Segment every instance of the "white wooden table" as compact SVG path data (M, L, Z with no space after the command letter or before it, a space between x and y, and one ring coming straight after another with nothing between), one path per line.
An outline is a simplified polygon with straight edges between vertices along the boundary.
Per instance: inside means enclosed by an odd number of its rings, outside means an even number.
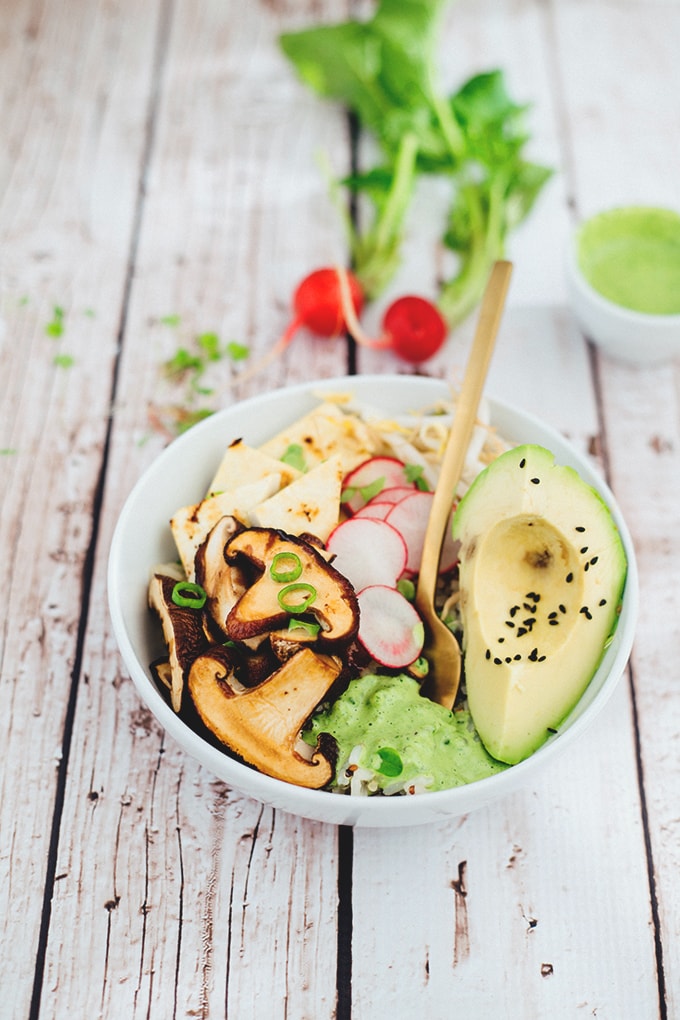
M516 269L488 391L539 415L599 459L633 532L641 576L641 616L630 669L597 723L534 784L501 803L447 823L408 830L343 830L290 817L235 794L178 750L142 705L117 655L105 600L105 571L112 529L130 487L167 442L156 421L183 394L163 378L161 364L197 333L212 331L263 352L284 327L292 288L313 267L346 258L345 243L314 154L324 148L337 168L348 165L348 134L344 112L315 98L300 85L276 46L277 33L319 20L343 20L352 5L336 0L238 3L234 0L5 0L0 6L0 229L2 349L0 380L0 663L2 671L0 826L0 1017L4 1018L289 1018L293 1020L474 1017L627 1020L680 1017L680 376L678 364L643 371L599 357L579 333L565 307L562 260L569 229L579 217L611 204L643 200L680 207L680 7L672 0L457 0L446 17L441 73L452 88L474 71L502 67L514 98L531 101L532 156L558 170L527 223L513 236L509 252ZM230 367L216 366L219 407L258 391L354 369L351 347L299 336L289 354L247 385L233 387ZM416 230L396 290L415 277L421 290L433 290L437 261L431 238ZM466 325L425 370L455 378L463 363L471 326ZM355 371L406 371L390 354L357 351ZM56 307L63 310L61 337L46 335Z

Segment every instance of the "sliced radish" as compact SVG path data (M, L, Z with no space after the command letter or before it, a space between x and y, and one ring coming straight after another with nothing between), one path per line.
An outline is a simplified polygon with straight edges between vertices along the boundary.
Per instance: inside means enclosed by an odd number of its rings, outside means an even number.
M390 524L402 535L407 547L407 556L406 571L414 574L418 572L422 556L423 544L434 493L417 490L395 504L385 519ZM450 526L448 525L443 545L440 563L440 573L449 570L456 564L458 553L457 546L452 539Z
M348 513L354 513L372 498L384 490L397 486L415 489L415 484L410 483L403 463L395 457L375 456L364 461L347 474L343 482L343 504Z
M389 512L393 509L395 503L380 501L377 497L358 510L352 517L357 518L369 517L375 519L384 520Z
M394 504L399 502L404 498L412 494L413 492L418 491L416 485L410 485L406 486L403 485L399 486L393 486L382 490L376 496L372 497L366 505L377 502Z
M418 658L422 650L424 641L424 629L422 621L411 603L395 588L381 585L370 585L358 593L360 620L358 635L359 641L375 661L390 668L402 668L408 666Z
M326 544L327 551L334 555L333 566L350 581L356 591L374 584L394 586L406 567L407 551L404 540L398 531L383 520L366 517L352 517L338 525L330 535Z

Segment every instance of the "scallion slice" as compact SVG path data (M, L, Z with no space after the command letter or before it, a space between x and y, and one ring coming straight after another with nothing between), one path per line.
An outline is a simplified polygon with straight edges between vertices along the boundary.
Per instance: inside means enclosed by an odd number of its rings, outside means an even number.
M282 583L286 583L295 581L302 575L302 563L300 558L295 552L278 552L274 557L270 566L270 575L275 582Z
M188 581L179 581L174 585L171 597L174 604L181 608L201 609L205 604L207 597L205 590L199 585Z
M313 603L317 595L317 590L310 584L306 582L295 582L287 585L278 592L278 602L281 608L287 612L292 613L303 613ZM302 596L301 601L295 598L296 594Z
M290 631L301 630L315 639L321 629L319 624L310 622L294 617L289 620L288 629Z

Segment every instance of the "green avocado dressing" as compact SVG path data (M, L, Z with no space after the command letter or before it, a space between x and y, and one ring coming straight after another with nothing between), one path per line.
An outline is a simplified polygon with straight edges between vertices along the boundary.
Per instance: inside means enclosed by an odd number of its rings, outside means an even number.
M589 219L580 228L577 237L577 262L589 284L607 299L619 305L639 312L664 315L680 314L680 215L668 209L636 206L608 210Z
M346 691L327 709L322 709L313 716L302 736L313 745L321 733L330 733L339 745L336 785L341 786L350 755L357 746L362 749L359 757L351 760L360 767L371 770L378 789L387 791L396 784L408 786L411 781L425 777L425 789L432 791L447 789L487 777L508 767L489 756L474 729L469 713L463 710L452 712L422 696L418 682L407 675L385 676L371 674L351 681Z

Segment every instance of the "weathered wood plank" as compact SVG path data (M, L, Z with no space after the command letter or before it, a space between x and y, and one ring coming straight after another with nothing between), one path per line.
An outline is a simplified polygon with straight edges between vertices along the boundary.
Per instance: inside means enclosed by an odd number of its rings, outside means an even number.
M40 934L44 882L55 862L48 860L52 816L59 785L65 723L71 711L72 674L79 654L79 623L87 595L87 554L93 526L93 508L107 427L112 373L145 134L145 116L151 88L157 4L147 4L133 25L119 7L105 3L4 4L0 13L3 56L0 101L3 141L0 163L0 241L3 252L2 303L3 332L1 393L2 467L0 530L3 626L1 630L3 767L0 782L0 878L4 903L0 915L0 950L10 982L3 982L3 1015L28 1016ZM49 322L64 326L61 338L45 335Z
M353 980L354 1009L358 1018L372 1016L378 1003L383 1015L412 1015L418 1010L442 1017L455 1009L465 1015L569 1017L580 1009L629 1016L653 1012L658 998L640 806L636 794L635 742L629 693L625 682L597 725L540 779L510 800L460 820L438 833L355 833ZM491 5L457 4L451 12L452 45L466 54L469 70L503 66L516 94L540 97L533 111L535 158L555 164L558 174L523 232L508 249L517 266L489 382L489 391L542 417L569 436L582 451L599 450L600 414L587 348L563 306L562 260L569 229L569 138L561 135L572 113L562 94L555 62L553 12L538 4ZM459 374L473 323L466 323L435 367L438 373ZM623 888L627 889L624 917L616 909ZM568 77L577 73L568 62L559 72Z
M141 704L117 657L109 627L104 592L106 551L116 517L131 484L168 439L149 426L148 408L187 402L187 388L162 380L161 364L200 332L214 330L224 342L234 338L264 352L286 324L288 299L296 279L313 266L341 256L342 239L313 155L324 144L335 158L347 158L344 116L319 109L292 78L274 44L276 33L293 21L266 8L234 5L175 3L163 69L163 86L147 182L139 249L125 334L85 656L61 838L44 997L45 1014L152 1016L277 1015L331 1017L335 1007L337 830L299 820L238 797L166 741ZM251 392L288 381L345 371L345 345L322 347L301 335L296 349L246 387ZM229 364L217 365L211 377L219 392L202 397L213 407L235 400ZM170 312L182 321L175 327L158 321ZM83 912L92 920L86 931L74 923ZM89 981L82 982L82 959L87 952Z
M641 589L640 616L632 663L645 826L651 849L650 879L657 939L657 970L665 1017L680 1011L680 963L675 949L680 931L680 894L678 886L678 790L680 783L678 756L673 753L680 731L677 689L680 676L675 652L680 634L680 550L677 537L680 472L679 457L678 363L653 369L632 369L603 356L598 362L611 479L631 529L638 556ZM678 44L680 37L680 12L675 4L622 4L613 20L605 4L588 4L588 31L583 33L579 7L559 8L558 26L562 63L579 71L565 75L564 93L572 115L572 168L578 212L583 215L617 204L644 202L680 208L680 159L675 141L680 131Z

